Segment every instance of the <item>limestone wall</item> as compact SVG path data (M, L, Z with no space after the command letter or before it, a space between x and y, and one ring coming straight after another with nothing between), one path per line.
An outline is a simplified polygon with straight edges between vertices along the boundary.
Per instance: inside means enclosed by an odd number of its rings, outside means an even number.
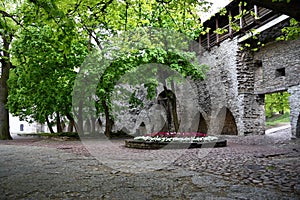
M259 95L255 93L255 74L256 74L255 70L257 64L254 59L253 51L249 50L239 50L237 56L237 66L236 64L237 72L237 77L238 85L237 87L239 94L240 103L242 108L241 109L243 112L241 117L244 127L243 132L244 130L244 135L253 134L260 134L260 135L265 133L265 118L264 99L264 95ZM243 46L243 43L238 45Z
M299 117L300 109L300 40L284 42L273 42L267 44L257 52L249 50L241 50L237 38L224 40L219 46L212 47L209 51L202 51L199 55L199 62L208 65L210 68L204 81L200 81L194 82L187 80L187 85L180 83L176 83L172 86L168 84L168 88L172 90L176 96L177 100L177 108L180 126L180 131L202 131L206 132L210 135L219 134L236 134L240 135L265 134L265 123L264 94L272 92L288 90L291 95L289 100L291 108L291 120L292 130L294 137L300 137L300 121ZM160 130L164 125L165 121L163 109L157 104L156 100L150 101L145 99L145 89L138 90L137 97L142 100L145 107L133 110L125 110L120 119L115 125L115 130L127 130L132 134L150 133ZM161 84L157 90L157 95L164 90Z
M210 68L205 81L203 81L196 83L198 90L198 98L199 106L203 113L202 113L208 124L209 134L218 134L222 133L222 130L229 130L233 131L236 126L239 135L244 135L244 125L242 120L243 110L242 102L239 96L237 86L238 86L236 66L237 60L238 47L236 39L227 39L218 46L213 47L210 51L205 51L200 54L199 59L200 63L207 64ZM224 128L225 125L232 124L232 126ZM232 114L234 122L230 120ZM225 108L228 108L227 112ZM229 111L231 114L227 113Z
M210 70L207 76L207 80L203 83L203 82L198 83L199 93L199 105L205 109L208 113L206 113L209 117L209 122L211 134L216 133L221 131L222 127L226 126L231 123L227 120L229 117L228 113L222 113L225 106L231 112L235 122L238 133L238 135L259 134L264 134L265 129L264 96L255 93L255 65L253 52L245 50L241 51L239 49L240 43L239 45L236 38L234 39L229 39L223 42L218 46L213 48L209 51L203 52L200 58L200 62L210 65ZM204 99L200 97L206 97L209 93L209 98ZM233 125L229 130L233 130L235 125ZM208 90L204 90L204 84L207 89ZM209 105L209 109L204 107Z
M291 41L284 41L268 43L259 51L254 54L254 61L259 63L254 69L256 74L255 79L255 92L264 94L279 91L285 91L291 86L300 84L300 40L293 40Z
M293 86L288 89L288 92L292 95L289 97L290 109L291 107L290 116L291 123L292 137L295 138L299 138L300 136L300 85L296 85L298 86Z
M113 131L117 131L121 130L127 133L135 136L140 135L148 134L161 131L166 131L165 127L168 122L166 114L166 108L158 101L160 93L164 92L163 84L160 82L156 90L156 98L150 100L146 98L147 92L146 88L142 85L134 87L124 84L120 84L116 90L112 98L113 102L113 114L115 118L115 123L113 127ZM179 132L197 132L200 115L198 115L199 107L194 99L197 99L196 92L192 87L192 81L187 79L185 80L180 80L176 83L174 80L173 84L165 82L166 87L174 93L176 97L176 103L179 126ZM129 97L136 90L136 98L142 102L142 105L130 108ZM172 121L170 131L174 131L174 126L173 128L174 121ZM171 118L173 118L172 114Z
M276 92L281 91L288 91L291 95L289 99L290 107L290 117L291 121L292 133L293 137L300 137L299 130L300 95L300 51L300 39L296 40L284 41L268 43L263 47L258 52L254 53L254 62L257 65L254 65L255 80L254 89L256 94L263 94Z

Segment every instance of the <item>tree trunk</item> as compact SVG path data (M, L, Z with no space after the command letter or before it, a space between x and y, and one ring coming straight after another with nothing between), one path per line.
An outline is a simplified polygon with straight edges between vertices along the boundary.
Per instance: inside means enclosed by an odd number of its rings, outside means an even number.
M166 94L168 101L171 105L171 109L173 121L175 132L178 132L179 128L179 124L177 112L177 108L176 97L174 93L170 90L168 90L166 86L164 86L164 90Z
M59 112L56 112L56 119L57 133L59 133L63 132L62 127L60 116Z
M77 132L77 133L82 134L84 134L83 129L83 100L81 99L79 103L78 110L77 118L77 122L75 124L75 128Z
M179 130L179 124L177 112L177 108L176 97L175 99L171 99L173 100L172 105L172 112L174 124L175 132L178 132Z
M100 129L101 131L103 124L99 116L97 119L97 123L98 127L97 126L98 133Z
M106 101L103 100L102 103L102 105L104 109L106 123L105 130L105 135L109 138L111 137L111 133L113 124L113 120L110 117L109 107L107 105Z
M279 112L282 116L284 113L284 107L285 109L284 100L284 93L282 92L280 92L279 96L280 94L280 110Z
M179 130L179 122L177 112L177 105L175 91L175 85L173 81L171 83L171 90L172 88L171 95L172 110L173 118L174 122L175 132L178 132ZM175 92L172 92L173 91Z
M73 128L74 126L76 133L77 131L75 121L71 114L67 113L66 116L70 123L69 122L68 132L73 132Z
M74 123L70 121L69 120L68 129L67 127L67 132L73 132Z
M2 36L3 46L4 51L3 52L3 56L1 60L0 90L0 139L5 140L11 140L12 138L10 134L9 127L9 111L6 107L8 95L8 87L7 82L9 78L9 72L12 65L10 61L9 60L10 56L8 52L11 38L11 36L9 40L4 36Z
M49 129L50 133L54 133L54 131L50 122L47 116L46 118L46 122Z
M91 122L91 132L94 134L96 131L96 123L97 119L94 117L92 117L90 118Z

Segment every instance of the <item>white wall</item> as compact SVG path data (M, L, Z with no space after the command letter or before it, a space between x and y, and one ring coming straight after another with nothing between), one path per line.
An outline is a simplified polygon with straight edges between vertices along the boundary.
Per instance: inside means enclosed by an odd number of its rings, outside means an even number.
M25 121L20 121L19 117L15 117L10 114L9 116L10 124L10 130L11 134L26 133L32 133L45 132L49 132L48 128L46 125L42 125L36 122L32 123L29 123ZM23 129L21 128L23 125Z

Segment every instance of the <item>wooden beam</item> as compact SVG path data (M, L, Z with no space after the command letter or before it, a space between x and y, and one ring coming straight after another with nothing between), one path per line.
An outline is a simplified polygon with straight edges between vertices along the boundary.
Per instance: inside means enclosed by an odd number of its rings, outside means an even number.
M240 27L242 30L243 26L243 16L241 16L240 20L239 18L240 23ZM239 5L239 14L242 14L242 7L243 6Z
M259 19L258 12L258 8L255 4L254 6L255 20Z
M232 26L231 28L230 20L228 20L229 26L229 34L231 38L232 36ZM230 9L229 11L229 16L232 21L232 14Z
M291 17L296 19L296 20L300 21L300 1L298 0L290 0L288 4L287 0L273 2L273 0L243 0L246 1L248 3L273 10L283 14L285 14Z
M216 31L219 27L218 19L217 17L215 21L216 23ZM216 33L216 42L219 43L219 35L220 34Z
M208 30L207 37L207 47L209 50L210 46L210 34Z
M202 43L202 41L201 36L202 36L200 32L199 39L198 43L199 41L199 47L198 45L199 49L199 53L201 53Z

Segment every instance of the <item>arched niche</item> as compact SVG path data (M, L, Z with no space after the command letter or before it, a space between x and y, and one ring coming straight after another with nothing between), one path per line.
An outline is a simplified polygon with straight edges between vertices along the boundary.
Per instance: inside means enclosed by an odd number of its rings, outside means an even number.
M218 120L224 121L221 127L222 127L221 131L221 135L238 135L237 126L235 120L235 119L232 113L227 107L223 107L219 113L218 118Z
M147 134L146 125L144 122L141 122L138 129L138 133L139 135L143 135Z
M178 131L179 125L177 113L176 98L176 96L173 91L170 90L165 87L164 86L164 90L158 95L157 102L158 104L162 105L165 110L166 117L166 121L164 126L162 130L160 130L164 132L173 131Z
M201 112L200 113L198 127L197 132L206 133L208 132L208 128L207 123Z

